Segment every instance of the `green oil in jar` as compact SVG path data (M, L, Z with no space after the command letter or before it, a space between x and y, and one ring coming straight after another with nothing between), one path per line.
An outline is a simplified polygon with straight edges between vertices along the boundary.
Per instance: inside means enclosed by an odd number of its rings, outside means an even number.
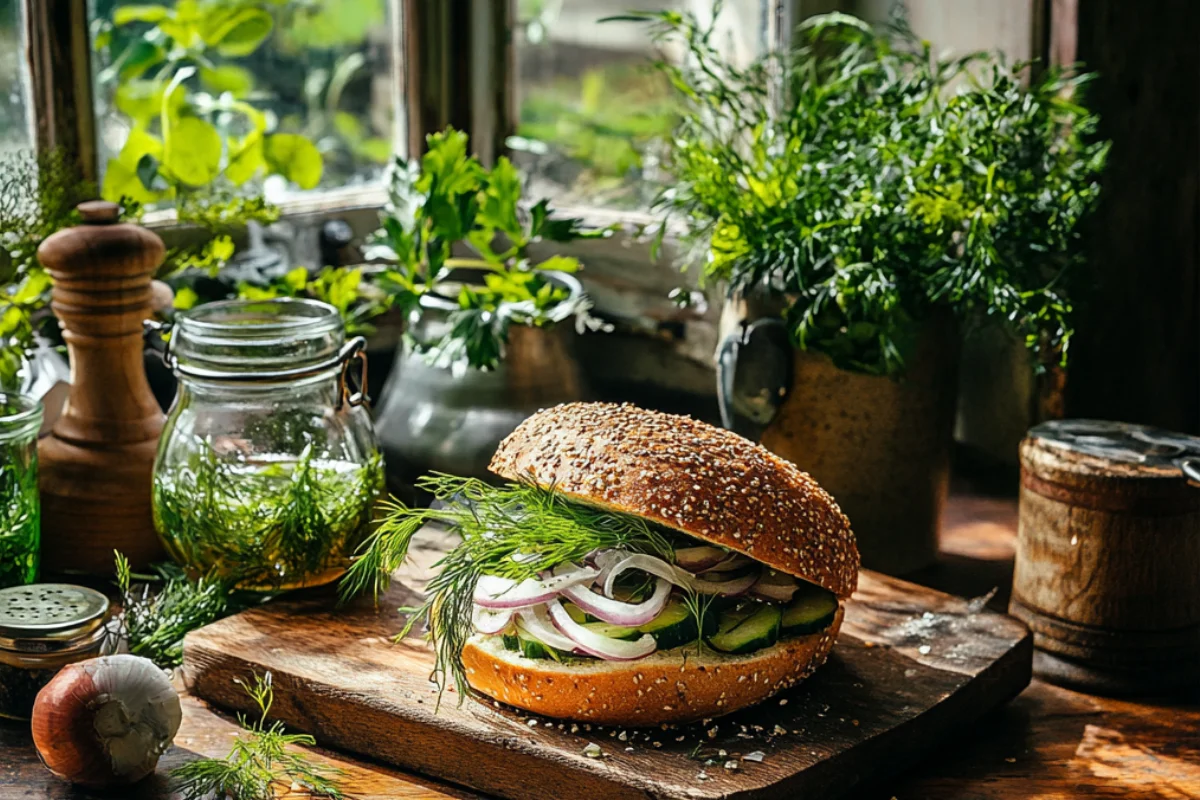
M339 578L348 566L350 557L368 533L373 507L383 485L382 463L378 453L362 463L319 458L307 447L298 457L265 455L231 458L218 455L209 443L203 441L185 461L155 471L153 505L155 524L171 557L193 572L231 580L241 589L275 591L323 585Z
M36 579L39 563L40 527L40 509L38 485L36 436L41 423L42 412L40 403L29 398L0 393L0 589L31 583Z

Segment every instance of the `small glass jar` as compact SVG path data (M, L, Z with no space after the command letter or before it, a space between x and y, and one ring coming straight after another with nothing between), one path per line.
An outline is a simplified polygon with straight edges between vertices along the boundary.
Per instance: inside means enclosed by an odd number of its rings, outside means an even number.
M226 301L198 307L177 316L164 358L180 381L160 442L153 478L153 509L156 528L171 556L192 573L222 577L244 589L271 591L323 585L340 577L369 528L373 509L383 485L382 461L362 391L353 391L347 379L352 364L359 364L359 387L365 386L365 341L360 336L346 342L342 320L333 306L309 300L288 299L265 301Z
M0 590L0 717L22 720L29 719L37 694L64 666L102 655L111 639L106 628L111 604L103 594L88 588L63 584L36 584Z
M40 401L19 395L0 393L0 588L33 583L38 573L40 536L40 507L37 468L37 435L42 422L43 411Z

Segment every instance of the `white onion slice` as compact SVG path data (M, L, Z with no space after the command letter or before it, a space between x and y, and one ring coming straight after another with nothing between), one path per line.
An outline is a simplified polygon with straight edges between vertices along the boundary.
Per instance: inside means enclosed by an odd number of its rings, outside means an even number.
M607 660L631 661L643 658L655 651L657 647L654 637L648 633L636 640L620 640L601 635L580 625L572 619L558 600L554 600L547 604L549 616L555 627L574 643L575 648L595 657Z
M569 587L593 581L599 574L599 570L587 568L574 568L542 580L527 579L518 583L509 579L488 575L481 576L476 585L473 599L476 604L491 609L507 609L522 608L543 603L557 596L560 592Z
M777 602L787 602L791 600L798 587L797 579L789 575L773 571L765 571L757 583L751 588L750 593L755 596Z
M672 587L669 581L658 578L653 594L641 603L630 603L612 599L595 592L584 586L574 586L563 591L562 596L568 599L585 612L607 623L628 627L635 627L646 624L658 617L667 604Z
M628 552L615 549L608 549L592 553L589 562L601 571L596 580L601 587L606 586L608 577L614 567L626 558L629 554Z
M751 571L743 575L726 580L710 580L699 577L693 579L691 587L694 591L700 594L728 596L738 596L750 590L759 580L761 573L757 571Z
M576 643L559 632L551 621L544 605L536 607L523 609L516 611L517 627L533 638L545 645L561 651L570 652L575 652L579 649Z
M491 635L499 634L511 625L514 613L512 609L493 610L476 605L472 612L472 623L475 630L482 634Z
M607 573L603 583L604 594L609 598L613 597L614 585L620 574L630 569L638 569L682 587L691 589L694 578L691 574L654 556L646 554L624 554L623 558L616 563L605 567Z
M704 570L698 571L705 574L716 573L723 573L741 569L747 567L752 566L755 562L747 557L739 553L732 552L725 555L722 560Z
M696 573L711 569L725 561L731 554L719 548L712 546L696 546L676 549L674 553L676 564L682 568L691 572Z

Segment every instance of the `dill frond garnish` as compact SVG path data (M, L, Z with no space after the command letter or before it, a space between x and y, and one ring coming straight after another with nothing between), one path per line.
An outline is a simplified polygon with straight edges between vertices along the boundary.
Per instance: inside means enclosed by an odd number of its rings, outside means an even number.
M315 738L304 734L287 734L282 723L277 722L267 725L267 717L273 701L271 673L264 676L255 675L254 682L243 687L259 709L259 718L251 723L245 715L239 715L239 722L244 730L225 759L199 759L172 770L171 774L178 782L179 795L185 800L206 800L210 798L228 798L232 800L269 800L299 788L305 790L310 797L340 800L344 795L337 783L344 771L316 763L306 755L289 749L296 745L315 746Z
M398 638L403 638L419 624L426 625L435 645L436 659L433 680L444 690L451 680L462 698L470 693L461 659L461 651L472 634L471 617L475 585L483 574L521 581L565 563L579 562L597 549L617 548L673 559L673 544L669 535L636 516L606 511L565 497L554 490L526 484L491 485L480 480L437 474L422 479L417 485L438 499L432 508L414 509L394 501L385 506L385 517L361 549L340 587L344 599L372 590L376 597L388 586L393 572L403 564L414 535L427 523L437 523L455 529L464 541L435 564L436 573L428 583L426 600L412 612Z
M132 654L148 658L161 668L170 669L182 664L183 638L187 633L242 609L243 604L230 594L231 584L208 575L192 581L176 564L155 565L153 575L137 575L132 572L128 561L122 553L115 552L117 584L122 604L121 628Z

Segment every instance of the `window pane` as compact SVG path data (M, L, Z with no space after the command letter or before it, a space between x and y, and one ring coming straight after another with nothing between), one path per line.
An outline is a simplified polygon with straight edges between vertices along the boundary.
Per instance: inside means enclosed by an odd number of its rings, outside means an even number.
M628 208L645 207L653 197L659 180L655 139L670 128L670 91L665 79L648 66L655 49L643 26L618 22L599 24L601 18L624 13L630 8L649 10L688 10L700 16L711 15L712 0L519 0L516 47L518 126L510 145L519 164L531 174L534 193L554 195L560 203ZM719 21L720 40L738 62L749 60L760 50L768 0L728 0Z
M1001 3L990 0L906 0L903 7L913 31L920 37L933 43L935 51L962 54L978 50L1002 50L1011 63L1030 60L1031 55L1034 0L1011 0ZM859 0L858 13L868 20L885 21L893 13L894 0Z
M91 7L100 146L106 197L124 193L146 203L164 199L163 185L207 188L262 187L269 200L280 201L303 189L324 189L377 183L393 149L393 102L392 43L387 0L177 0L148 5L144 0L93 0Z
M31 147L31 140L27 112L27 96L24 76L25 54L23 30L20 6L21 0L0 0L0 154L14 150Z

